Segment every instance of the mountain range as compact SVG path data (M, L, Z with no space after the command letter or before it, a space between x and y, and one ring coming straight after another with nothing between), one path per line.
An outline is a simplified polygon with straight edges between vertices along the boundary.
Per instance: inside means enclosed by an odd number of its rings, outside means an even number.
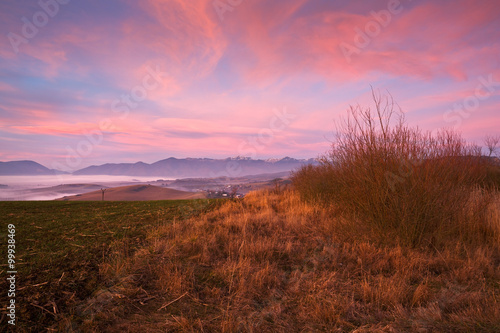
M21 161L0 162L0 175L46 175L63 174L67 172L65 172L58 170L50 169L36 162L28 160Z
M101 165L94 165L73 172L74 175L104 175L149 176L174 178L197 177L207 177L211 178L224 176L229 177L233 177L290 171L298 168L306 164L312 164L317 163L315 159L298 159L287 157L279 159L271 159L265 160L253 159L246 157L237 157L222 159L198 158L188 158L178 159L172 157L149 164L144 162L128 163L109 163ZM13 161L11 162L0 162L0 175L41 175L60 174L65 172L57 170L49 169L33 161Z

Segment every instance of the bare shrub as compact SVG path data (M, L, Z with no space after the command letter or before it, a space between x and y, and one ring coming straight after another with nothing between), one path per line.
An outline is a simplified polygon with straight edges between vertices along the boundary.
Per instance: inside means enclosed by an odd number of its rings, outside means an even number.
M473 209L474 223L482 223L482 213L487 203L473 205L469 204L471 193L484 179L486 161L481 157L481 148L466 143L459 134L450 130L442 130L434 134L410 127L405 123L404 115L390 96L384 97L373 93L374 110L359 106L351 107L346 118L338 125L338 135L329 152L322 159L319 167L305 167L295 173L293 178L295 186L304 197L318 200L337 206L349 220L358 224L367 224L374 233L385 241L395 239L399 242L413 246L431 242L435 246L446 239L466 233L463 222L466 206L469 213Z
M488 152L488 157L490 157L496 155L499 149L500 137L500 135L493 136L489 135L487 135L484 140L485 145Z

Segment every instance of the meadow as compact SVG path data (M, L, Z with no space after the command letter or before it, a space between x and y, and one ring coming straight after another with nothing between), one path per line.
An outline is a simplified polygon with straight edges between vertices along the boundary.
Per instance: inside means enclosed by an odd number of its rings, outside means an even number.
M500 255L498 243L468 244L453 241L439 247L412 247L398 243L381 244L373 234L343 218L336 209L302 199L298 191L276 189L250 193L244 199L215 201L101 202L9 202L0 204L4 217L2 228L6 229L6 222L15 224L19 247L18 278L18 331L129 332L293 332L308 331L407 332L497 332L500 328ZM490 227L500 233L500 196L488 208L486 216Z

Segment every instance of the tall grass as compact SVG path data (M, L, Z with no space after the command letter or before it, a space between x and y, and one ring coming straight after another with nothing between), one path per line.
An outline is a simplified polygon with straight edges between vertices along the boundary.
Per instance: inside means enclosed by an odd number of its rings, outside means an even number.
M347 240L339 227L342 219L323 207L302 200L295 190L252 192L242 200L226 201L218 209L187 220L168 223L152 230L148 235L145 246L135 253L102 265L100 271L110 283L109 288L95 292L95 297L85 304L86 313L92 313L84 323L83 331L116 332L309 332L499 332L500 323L498 247L485 245L472 250L460 243L436 251L398 246L381 246L359 239ZM500 204L490 206L488 217L491 227L500 230Z
M486 174L487 160L481 156L481 149L464 141L459 134L450 130L442 130L434 134L406 125L403 114L390 97L382 97L373 93L374 108L351 107L347 117L338 126L338 135L329 152L321 158L320 166L307 166L294 173L293 180L296 189L307 199L320 201L338 208L353 223L353 229L363 224L383 241L394 240L407 245L415 246L426 244L437 246L448 239L459 238L464 241L484 242L488 236L487 226L484 221L484 213L490 197L489 192L480 190L479 185L483 183ZM471 239L471 231L475 232Z

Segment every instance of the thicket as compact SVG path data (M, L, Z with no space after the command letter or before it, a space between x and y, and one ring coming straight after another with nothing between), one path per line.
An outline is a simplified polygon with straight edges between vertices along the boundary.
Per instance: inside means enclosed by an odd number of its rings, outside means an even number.
M498 188L498 166L493 165L493 158L482 156L480 147L467 143L457 131L441 130L433 134L408 125L400 109L390 96L381 96L373 93L374 108L351 107L346 118L338 124L336 139L328 152L320 158L320 164L306 166L296 171L293 176L294 186L304 198L335 207L346 219L352 232L367 230L381 241L392 241L411 246L428 245L437 246L451 239L469 243L481 243L498 239L497 232L488 225L486 216L491 199Z

